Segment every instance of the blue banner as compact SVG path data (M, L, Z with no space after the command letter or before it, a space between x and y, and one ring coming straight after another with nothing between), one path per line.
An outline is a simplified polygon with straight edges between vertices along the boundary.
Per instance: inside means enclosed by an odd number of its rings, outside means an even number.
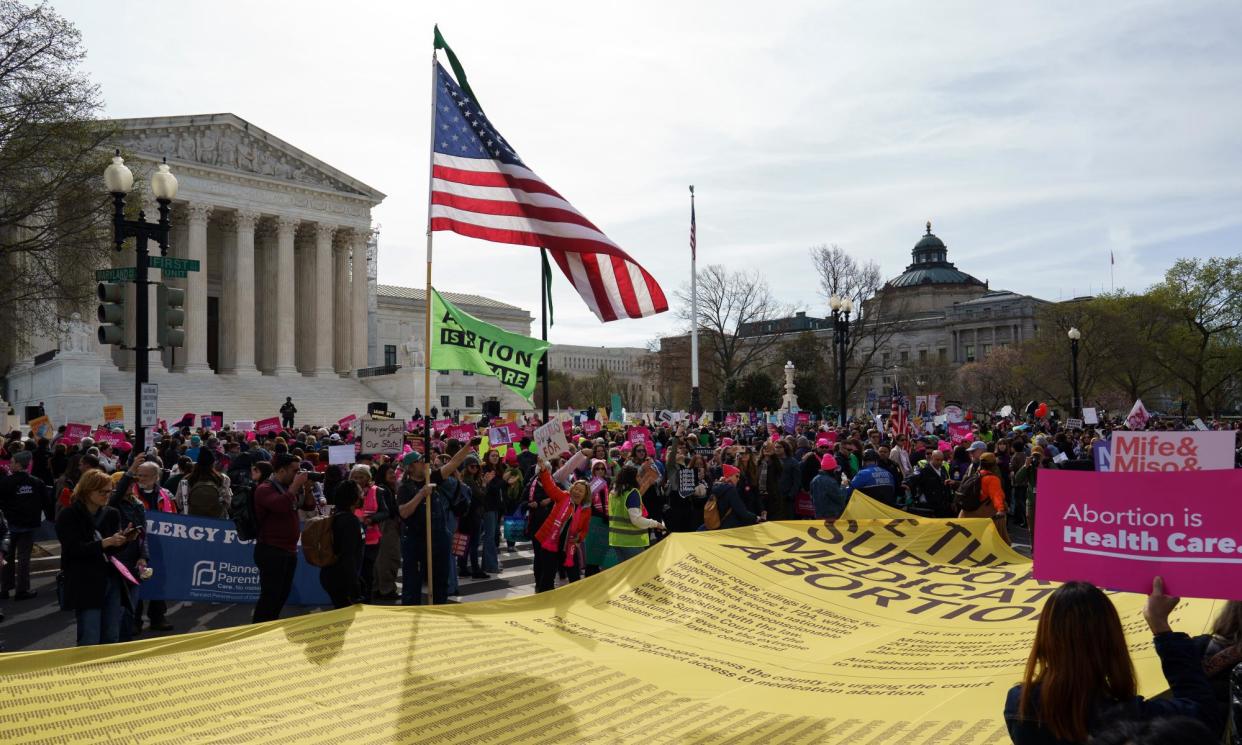
M232 603L255 603L259 596L259 574L253 558L254 541L241 541L231 520L227 520L149 511L147 515L147 539L153 576L142 584L140 597L145 600L156 599ZM288 603L292 605L332 605L319 582L319 568L309 565L299 551L294 584Z

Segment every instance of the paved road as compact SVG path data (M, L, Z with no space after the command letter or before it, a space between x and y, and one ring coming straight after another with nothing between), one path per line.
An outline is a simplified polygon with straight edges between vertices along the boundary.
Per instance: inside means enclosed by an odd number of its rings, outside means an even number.
M59 556L47 555L32 560L32 587L38 594L36 598L20 601L0 599L0 610L8 617L0 625L0 641L8 652L62 648L75 646L74 614L56 609L54 579L59 567ZM500 599L531 594L534 589L533 554L528 544L520 544L512 554L503 545L500 550L501 574L485 580L463 579L459 580L461 595L450 599L450 603ZM141 639L249 624L253 606L248 604L175 603L170 604L167 618L175 628L167 633L144 630ZM325 607L287 606L283 615L287 617L329 609ZM41 544L51 550L57 550L56 544Z

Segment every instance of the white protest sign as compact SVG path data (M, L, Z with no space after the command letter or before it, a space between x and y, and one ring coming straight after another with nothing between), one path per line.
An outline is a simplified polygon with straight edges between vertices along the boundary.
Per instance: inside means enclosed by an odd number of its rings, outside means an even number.
M1201 418L1195 418L1192 422L1196 429L1203 431L1208 431L1208 428Z
M1111 471L1116 472L1218 470L1234 469L1234 433L1230 431L1163 431L1141 432L1115 431L1111 439Z
M1099 423L1097 411L1095 408L1085 407L1082 410L1082 418L1085 425L1095 425Z
M1084 423L1084 419L1071 418L1066 420L1065 424L1065 428L1071 430L1082 430Z
M553 417L551 421L535 429L532 436L538 449L539 454L546 458L556 457L570 449L564 433L563 426L558 417Z
M404 420L362 420L361 425L361 454L381 454L394 455L399 454L403 451L405 424Z
M329 457L329 465L346 465L355 463L355 454L356 450L355 446L351 444L332 446L328 447Z
M234 429L241 432L255 431L255 420L234 420L233 425Z
M959 423L964 421L964 414L962 409L959 405L946 405L944 409L946 420L949 423Z

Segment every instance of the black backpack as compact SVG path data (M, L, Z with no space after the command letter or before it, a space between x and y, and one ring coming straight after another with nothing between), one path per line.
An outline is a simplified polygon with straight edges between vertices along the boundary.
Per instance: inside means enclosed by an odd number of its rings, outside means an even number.
M979 509L982 503L982 474L975 472L966 477L959 486L955 496L955 505L960 511L971 512Z
M252 482L234 487L228 516L234 522L239 540L248 541L256 539L258 534L258 524L253 502L253 494L257 485Z

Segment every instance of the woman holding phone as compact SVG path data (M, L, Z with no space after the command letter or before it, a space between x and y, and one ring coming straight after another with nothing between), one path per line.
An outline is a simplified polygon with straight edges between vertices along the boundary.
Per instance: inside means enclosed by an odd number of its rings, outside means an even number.
M57 516L56 530L61 546L61 562L63 577L63 608L76 611L77 646L114 643L119 640L124 605L127 601L128 586L135 579L115 556L124 546L137 537L139 528L133 524L122 527L121 512L107 505L113 492L111 478L102 471L93 469L83 473L74 488L71 504Z

